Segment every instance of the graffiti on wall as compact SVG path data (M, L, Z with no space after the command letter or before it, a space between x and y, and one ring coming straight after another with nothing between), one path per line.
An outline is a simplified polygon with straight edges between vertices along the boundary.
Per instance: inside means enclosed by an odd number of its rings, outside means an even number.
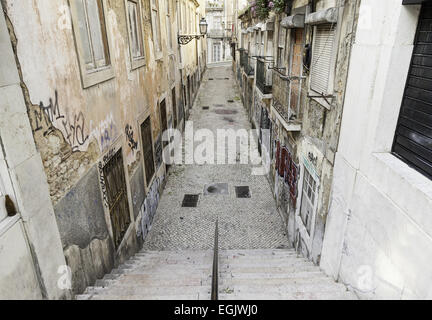
M71 147L73 152L80 150L81 146L85 145L89 138L89 136L86 132L85 123L85 118L82 112L75 114L71 117L69 117L61 111L58 100L58 93L55 89L54 101L51 97L48 104L46 105L41 101L37 107L33 111L34 126L33 132L42 131L44 136L46 136L56 128L62 131L64 138Z
M160 177L157 177L152 184L149 191L146 196L142 204L141 204L139 216L141 216L141 232L144 240L146 236L149 231L150 231L152 222L156 212L160 199L160 195L159 191L162 184L165 178L164 176Z
M299 169L299 165L294 162L292 155L286 147L287 146L281 146L280 140L276 140L276 166L275 166L277 174L284 179L285 184L287 185L289 189L290 201L294 209L296 206L298 191Z
M93 121L94 120L90 120L90 136L95 138L98 141L100 150L102 152L106 150L114 141L117 136L117 130L112 113L110 113L101 121L100 121L98 125L94 126Z
M134 132L132 126L128 124L126 124L125 131L125 133L128 145L131 148L132 152L136 151L138 147L138 142L134 140Z
M157 171L160 167L162 163L162 139L161 134L159 134L155 141L154 147L155 159L156 169Z

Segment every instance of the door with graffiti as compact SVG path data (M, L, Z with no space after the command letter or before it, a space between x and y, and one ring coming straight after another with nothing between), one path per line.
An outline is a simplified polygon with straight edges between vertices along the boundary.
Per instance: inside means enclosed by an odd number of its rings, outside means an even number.
M119 149L106 163L103 168L103 173L107 204L109 211L112 227L114 244L116 248L119 246L131 221L130 217L125 175L123 162L122 149Z

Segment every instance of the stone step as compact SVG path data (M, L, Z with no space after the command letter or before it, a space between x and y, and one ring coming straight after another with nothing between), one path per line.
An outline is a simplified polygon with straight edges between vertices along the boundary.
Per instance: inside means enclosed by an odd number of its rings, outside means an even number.
M221 255L241 255L250 256L254 255L263 256L287 255L297 255L296 251L293 249L230 249L226 250L220 250L219 253Z
M91 297L91 300L209 300L208 295L201 295L198 293L196 294L174 295L131 295L96 295Z
M228 293L228 291L235 294L255 294L259 293L266 294L279 294L301 292L305 293L316 292L338 292L342 293L346 292L346 288L342 285L340 285L333 283L314 283L292 284L284 284L268 286L264 286L260 284L254 285L256 284L246 285L248 284L236 285L230 285L229 283L223 286L219 286L219 293Z
M132 286L124 286L117 284L113 285L108 288L96 287L93 288L92 293L95 295L119 295L123 296L144 295L165 296L176 295L205 294L209 294L212 289L207 286L189 286L167 287L146 287L138 285Z
M320 285L333 285L334 281L327 277L323 276L320 278L315 277L313 278L269 278L265 279L259 278L244 279L226 278L220 279L219 284L220 287L229 286L229 287L246 286L270 286L273 288L292 286L296 287L313 284Z
M209 256L209 257L213 256L213 250L180 250L178 251L141 251L135 254L135 256L139 257L140 256L148 256L167 257L202 257Z
M218 293L218 300L357 300L356 296L350 292L339 292L329 291L327 292L309 292L305 293L301 292L291 293L279 293L265 294L259 293L255 294L247 293L236 294L232 294Z
M154 263L167 264L205 264L212 263L213 259L213 258L208 257L200 258L202 257L194 258L186 258L180 257L176 258L172 257L167 258L165 257L150 257L145 256L141 257L136 257L132 258L125 263L128 265L133 265L137 263L151 263L156 264Z
M118 280L107 280L112 282L108 282L107 285L103 285L103 282L96 282L96 285L100 286L114 285L129 286L155 287L166 287L173 286L171 287L188 286L202 286L202 282L206 281L208 278L191 278L187 277L181 278L182 277L173 278L154 278L150 276L146 275L126 275Z
M198 264L184 265L179 265L171 264L167 265L159 264L139 264L132 269L129 269L127 273L130 274L136 274L141 272L145 273L146 272L157 272L161 274L168 272L186 273L191 274L195 274L205 272L209 272L213 266L211 264L205 265Z
M320 278L324 276L321 271L307 271L303 272L299 272L277 273L248 273L228 272L224 272L219 274L219 279L268 279L291 278L301 278L305 277L314 278Z
M247 257L242 257L240 258L235 258L231 259L225 258L219 258L219 263L226 264L232 264L239 265L243 264L248 265L252 264L255 265L269 265L269 264L273 265L278 264L283 265L298 264L302 264L315 265L310 261L303 258L292 257L274 258L269 258L259 257L255 258Z
M263 273L280 274L287 273L310 272L318 272L320 271L319 267L315 266L308 265L300 266L286 266L282 267L272 266L242 266L231 266L223 268L224 267L219 266L220 275L223 273L241 274L254 273Z
M297 261L283 264L269 261L265 263L243 263L243 262L224 264L219 264L219 270L222 272L233 270L237 272L244 272L239 270L248 270L255 269L260 270L264 269L275 270L289 270L291 273L293 270L301 272L302 271L308 271L312 270L316 271L320 268L312 264L302 261Z
M296 255L298 254L285 253L287 254L266 255L247 255L223 254L219 254L219 259L230 260L278 260L289 259L287 260L294 259L305 259L301 256Z

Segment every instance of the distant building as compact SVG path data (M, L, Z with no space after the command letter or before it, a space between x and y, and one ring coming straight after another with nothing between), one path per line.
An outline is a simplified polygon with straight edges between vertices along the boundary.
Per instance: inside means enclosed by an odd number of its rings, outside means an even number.
M211 0L206 2L206 20L208 24L207 47L209 51L207 63L214 63L232 60L231 53L230 41L232 33L233 19L232 21L233 11L233 0Z

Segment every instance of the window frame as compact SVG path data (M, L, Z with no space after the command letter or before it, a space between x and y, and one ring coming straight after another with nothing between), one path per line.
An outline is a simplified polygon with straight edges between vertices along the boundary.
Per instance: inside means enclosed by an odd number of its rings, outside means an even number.
M165 9L166 13L165 15L166 19L165 23L166 27L166 31L167 47L170 53L174 52L173 51L173 39L172 24L171 20L172 6L171 0L165 0L165 4L166 8Z
M157 60L162 59L163 55L162 41L161 32L160 13L160 9L159 0L150 0L150 9L152 28L153 42L154 46L155 60ZM155 10L157 18L156 16L157 21L156 22L153 13ZM155 29L155 23L157 23L157 25L158 33ZM157 43L158 45L155 44Z
M133 70L146 65L145 45L145 41L143 29L142 6L141 0L125 0L125 8L127 28L128 33L129 49L131 68ZM142 52L142 56L135 58L133 57L132 48L132 40L130 30L131 32L131 27L129 19L128 2L134 2L137 6L138 21L137 22L139 29L140 35L137 35L137 39L139 37L141 38Z
M328 84L328 88L326 93L323 93L327 96L325 100L323 97L316 97L322 94L316 91L311 88L312 77L313 59L315 43L316 37L315 37L317 28L320 24L309 26L313 28L311 55L311 65L309 70L308 89L308 96L321 105L327 109L330 110L333 101L334 91L334 84L336 76L337 60L339 49L340 40L342 24L341 22L343 18L343 11L339 7L338 14L338 18L337 22L333 23L326 23L329 24L335 26L335 32L332 50L332 55L331 59ZM325 25L325 22L321 25Z
M150 111L150 110L146 111L143 115L139 117L138 122L138 124L142 149L142 161L144 176L145 189L146 193L148 192L157 174L155 159L154 143L153 132L152 115ZM142 126L147 119L149 119L150 127L150 138L152 154L153 169L153 173L151 177L150 176L149 181L147 181L148 174L146 166L144 148L143 134L142 130Z
M286 28L283 28L280 22L282 21L279 21L279 26L278 30L277 43L276 48L277 46L276 55L276 65L278 69L279 73L286 74L287 74L288 68L286 58L286 50L288 33ZM283 40L283 45L281 45L281 37L282 29L285 30L285 36ZM284 69L283 72L279 69Z
M84 59L84 52L83 43L78 26L79 26L78 12L76 0L71 0L70 3L71 14L73 34L74 38L82 85L84 89L88 88L111 79L115 77L113 62L111 58L112 46L111 36L107 29L106 17L107 15L107 0L101 0L103 15L103 22L100 16L99 17L101 25L105 30L107 48L104 48L107 52L109 63L108 65L91 71L90 72L86 69L86 65Z
M300 175L298 189L299 191L297 200L299 200L296 210L295 219L299 232L305 241L308 248L312 248L312 243L314 235L315 229L315 224L318 206L320 195L320 179L313 167L303 156L303 162L300 168ZM306 227L301 216L301 210L303 203L303 189L305 181L305 173L306 169L310 176L315 182L316 186L315 192L315 196L313 210L311 220L311 225L310 232L308 232Z

